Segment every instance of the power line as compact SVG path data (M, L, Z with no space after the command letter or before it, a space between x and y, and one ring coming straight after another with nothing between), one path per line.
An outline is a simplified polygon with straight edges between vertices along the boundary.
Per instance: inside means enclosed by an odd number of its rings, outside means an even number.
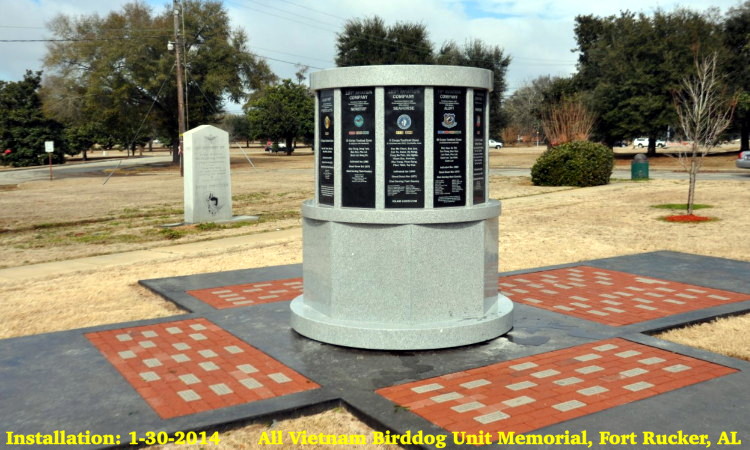
M345 21L349 19L339 16L326 12L313 8L303 5L287 0L278 0L295 6L305 9L324 15L325 15L339 19Z
M255 46L248 46L248 48L264 51L268 51L270 52L284 54L286 55L299 57L307 59L319 61L327 63L334 64L334 62L332 61L308 56L285 52L278 50L271 49Z
M237 7L246 9L287 21L335 34L340 33L324 26L319 26L320 21L314 21L297 12L286 9L260 4L255 0L249 0L255 5L242 4L234 0L228 0L227 2ZM151 38L169 38L171 34L143 34L134 36L113 37L26 39L0 39L0 43L72 42L123 41ZM266 56L257 52L271 52L311 60L320 61L334 66L335 62L313 57L291 53L273 49L253 46L247 46L254 52L247 52L256 57L285 64L298 65L305 65L314 69L323 70L323 67ZM576 62L552 59L513 57L514 66L574 66ZM401 48L423 50L419 46L395 42L391 40L369 34L362 34L357 37L374 42L384 42ZM343 21L349 20L345 18L288 0L278 0L298 9L302 9ZM155 31L159 33L167 29L155 28L131 29L126 28L96 30L100 32L114 31L142 32ZM0 25L0 28L16 28L41 29L45 27L29 27L6 25ZM271 9L281 13L270 12L266 9ZM323 22L327 25L334 25L329 22Z
M97 31L170 31L169 29L165 28L101 28ZM4 25L0 25L0 29L4 28L17 29L49 29L45 26L18 26Z
M562 64L568 64L570 63L574 65L575 61L571 62L570 60L555 59L533 58L519 57L515 56L514 59L517 60L530 61L534 61L550 63L554 62Z
M523 66L573 66L577 64L576 62L570 62L566 63L524 63Z
M271 6L259 4L258 6L273 9L294 17L293 18L258 9L231 0L228 2L238 7L254 11L335 34L339 34L337 31L304 22L296 19L309 20L295 12ZM0 39L1 43L50 42L107 41L137 39L141 37L169 37L170 35L156 34L158 35L124 37L102 38L39 39ZM514 62L524 61L526 66L551 66L574 65L578 62L537 58L513 57ZM349 19L288 0L278 0L290 5L344 21ZM369 41L386 42L392 45L397 45L403 48L421 50L419 47L407 44L398 43L372 35L364 34L359 36ZM258 50L289 55L334 64L334 62L317 58L260 47L248 46ZM158 28L130 29L126 28L113 28L109 29L103 29L99 31L167 31L166 29ZM261 57L271 60L288 64L301 64L289 61L255 54L255 56ZM17 28L42 29L45 27L31 27L4 25L0 25L0 28ZM257 0L248 0L258 5ZM308 65L310 68L321 69L317 67Z
M103 41L109 41L130 40L141 39L145 36L139 36L137 37L125 37L103 38L78 38L56 39L0 39L0 42L11 43L57 42L80 42ZM146 36L150 38L165 37L169 37L169 35L151 35L153 36Z
M293 62L274 58L256 54L258 53L250 53L251 55L262 58L268 59L274 61L290 64L295 65L302 65L315 69L321 70L325 70L326 68L314 66L307 64L303 64L299 62Z
M275 17L292 22L338 35L338 31L322 27L315 25L297 20L297 18L306 19L299 14L273 7L269 7L297 17L291 18L263 10L257 9L246 5L240 4L235 1L229 1L237 7L246 9ZM376 42L383 43L405 49L418 51L422 51L425 49L417 45L402 43L370 34L358 34L356 37L372 42ZM321 12L312 8L306 8L314 11L344 20L349 20L336 16ZM300 7L302 6L292 2L287 1L285 2Z
M319 20L311 19L291 11L261 3L256 0L247 0L255 4L258 6L278 11L287 14L301 18L305 20L310 21L316 24L320 22ZM341 23L333 23L325 22L324 25L339 26Z
M128 146L128 150L133 147L134 144L139 135L142 128L151 112L168 80L169 80L169 77L165 78L165 79L151 104L148 110L144 116L131 141L130 145ZM111 171L109 175L103 183L103 185L107 183L112 176L119 167L123 160L121 159L115 169ZM177 63L175 63L170 70L170 75L173 68L174 70Z
M248 6L232 2L230 3L235 3L235 6L254 11L264 14L276 17L313 28L328 32L333 34L338 35L338 31L304 22L298 20ZM369 34L361 34L356 36L372 42L381 42L407 49L422 51L424 49L415 45L394 42L394 41ZM300 18L304 18L303 16L283 10L285 13L293 15Z
M20 29L46 29L46 27L34 26L16 26L4 25L0 25L0 28Z
M336 32L326 28L321 27L287 17L265 11L254 8L246 5L237 4L234 6L238 7L251 10L264 14L276 17L296 23L304 25L309 27L318 29L329 32L336 33ZM233 1L229 3L234 3Z
M233 3L238 7L249 9L260 13L269 15L293 22L308 26L332 33L337 34L340 32L296 20L296 18L305 18L294 12L279 8L263 5L264 7L274 9L296 17L295 19L283 16L270 12L249 7L230 0ZM512 56L513 62L524 62L523 66L571 66L577 64L577 61L571 61L555 59L529 58ZM364 34L359 36L367 40L374 42L384 42L404 48L416 50L423 50L416 46L402 43L398 43L372 35ZM291 5L323 15L335 18L345 22L349 19L326 12L288 0L277 0ZM248 0L257 4L257 0ZM292 56L302 56L300 55L289 54Z
M0 43L28 43L51 42L84 42L107 41L130 40L140 39L142 37L122 37L118 38L104 38L50 39L0 39ZM250 48L293 56L335 64L334 62L327 60L275 50L252 46L247 46ZM257 54L258 53L248 52L254 56L274 61L295 65L301 64L315 69L324 70L325 68L299 62L294 62ZM526 66L558 66L573 65L577 62L541 63L525 63ZM170 35L155 35L147 36L152 38L159 37L170 37ZM374 38L366 38L371 41ZM512 58L515 60L524 58ZM405 45L401 44L401 46L406 47Z

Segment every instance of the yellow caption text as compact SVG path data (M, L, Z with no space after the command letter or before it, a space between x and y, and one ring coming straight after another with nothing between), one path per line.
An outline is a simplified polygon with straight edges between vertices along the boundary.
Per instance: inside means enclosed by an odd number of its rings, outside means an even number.
M220 439L218 432L196 432L192 431L184 432L180 431L170 434L162 431L158 432L151 431L143 432L131 432L124 435L118 434L98 434L88 431L74 433L63 430L56 430L50 433L20 434L9 431L5 432L5 444L17 446L28 445L73 445L77 446L86 445L154 445L174 444L179 445L219 445Z
M742 444L742 440L736 431L723 431L715 433L711 437L707 434L691 434L681 430L671 433L661 433L645 431L626 434L603 431L590 433L586 430L574 433L566 431L562 434L518 434L514 432L499 432L495 433L483 432L473 434L462 432L453 432L449 434L427 434L422 431L397 434L389 432L374 432L369 435L361 434L334 434L312 433L305 431L277 431L264 431L256 444L263 446L269 446L291 444L296 446L315 445L347 445L354 446L371 444L380 445L429 445L438 448L444 448L449 445L554 445L591 447L596 446L662 445L679 446L696 446L708 448L714 444L718 446L737 446Z

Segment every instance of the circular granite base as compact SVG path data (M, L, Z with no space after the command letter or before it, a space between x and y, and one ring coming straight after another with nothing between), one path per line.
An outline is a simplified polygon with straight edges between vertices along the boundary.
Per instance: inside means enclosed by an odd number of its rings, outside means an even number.
M507 333L512 327L513 320L512 316L513 304L506 296L498 295L497 301L482 318L451 321L407 324L382 323L350 320L336 320L304 304L304 295L293 300L291 304L291 324L293 329L300 334L309 338L323 342L348 347L385 350L421 350L454 347L487 341Z

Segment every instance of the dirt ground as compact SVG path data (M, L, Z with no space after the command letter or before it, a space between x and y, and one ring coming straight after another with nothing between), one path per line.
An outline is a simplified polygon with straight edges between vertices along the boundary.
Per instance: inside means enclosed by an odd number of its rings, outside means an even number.
M196 256L184 257L164 252L164 257L147 263L134 262L49 277L32 277L0 282L0 339L10 337L179 314L180 309L136 284L143 279L241 269L302 262L299 203L313 194L312 153L302 150L292 156L267 155L256 151L250 154L256 167L252 168L241 153L233 154L232 185L236 215L260 215L261 221L236 228L205 230L172 238L159 234L160 224L180 220L182 204L182 180L174 169L134 170L115 174L106 185L102 184L105 174L80 178L33 182L3 188L0 203L0 266L7 267L229 237L274 232L275 239L252 244L236 243L226 249L207 249ZM499 243L501 272L658 250L669 250L750 261L747 226L750 221L750 184L746 181L698 181L697 202L713 206L698 212L718 220L697 224L668 223L659 219L670 212L652 207L661 203L684 203L687 193L686 181L654 180L643 182L617 181L605 186L586 188L543 188L532 186L528 178L491 176L490 197L502 200ZM313 429L333 433L366 433L366 426L341 409L273 425L290 430ZM717 334L725 330L746 352L723 349L714 350L750 359L747 316L704 325L700 335ZM529 167L542 148L513 148L491 151L490 167ZM239 442L256 442L260 432L269 428L265 422L222 432L229 440L233 435L239 443L222 448L245 448ZM726 154L708 158L705 170L733 169L736 155ZM679 170L676 160L666 157L652 160L652 167ZM157 233L152 238L95 239L90 236ZM672 334L668 338L697 346L695 335ZM631 154L618 158L618 165L629 165ZM707 343L705 348L716 349L716 344Z

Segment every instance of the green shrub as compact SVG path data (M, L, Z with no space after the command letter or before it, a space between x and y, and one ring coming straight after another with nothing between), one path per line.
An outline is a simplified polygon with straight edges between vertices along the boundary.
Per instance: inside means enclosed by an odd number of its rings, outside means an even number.
M534 185L543 186L576 186L581 187L603 185L608 184L614 164L613 150L603 145L586 141L574 141L551 148L544 152L537 160L531 170L532 181Z

